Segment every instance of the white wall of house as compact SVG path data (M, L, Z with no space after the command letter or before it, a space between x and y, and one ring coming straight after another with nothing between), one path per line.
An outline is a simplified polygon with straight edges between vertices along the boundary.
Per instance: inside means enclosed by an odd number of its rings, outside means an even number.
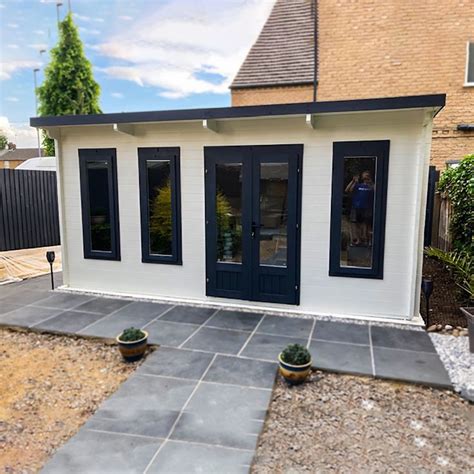
M352 316L411 319L418 314L416 293L418 288L422 247L420 225L429 143L424 125L426 114L423 110L406 110L317 116L315 131L306 126L304 117L233 120L219 122L219 134L203 129L201 122L181 122L135 125L135 137L114 132L111 125L66 127L61 129L60 183L63 197L62 207L64 212L63 233L65 270L65 285L76 289L211 302L288 310L308 313ZM301 262L301 304L293 306L213 298L205 296L204 146L236 145L288 144L304 144L303 168ZM328 277L329 261L332 159L333 141L382 140L390 140L384 271L383 280L336 277ZM183 266L141 263L141 245L137 147L180 146L181 153L182 248ZM120 223L121 261L83 259L82 227L78 148L116 148Z

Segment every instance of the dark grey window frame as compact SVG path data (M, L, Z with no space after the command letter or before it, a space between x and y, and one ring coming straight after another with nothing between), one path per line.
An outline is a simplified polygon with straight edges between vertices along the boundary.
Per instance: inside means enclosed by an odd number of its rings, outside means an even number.
M474 86L474 75L472 74L472 70L474 67L474 41L468 41L466 51L466 63L465 82L465 86L471 87Z
M333 142L333 149L332 191L331 210L329 276L383 279L385 231L388 172L390 141L386 140L375 141ZM343 201L343 196L344 162L345 156L377 156L375 185L374 223L373 228L373 259L371 268L361 268L345 267L340 265L341 231L341 221Z
M109 148L105 149L79 149L80 184L81 192L82 225L83 233L83 244L84 258L89 259L112 260L117 261L121 261L120 248L120 232L119 215L118 192L116 154L116 148ZM111 231L111 251L101 251L92 249L91 235L90 206L89 188L87 168L87 163L95 161L104 161L107 160L108 176L109 208Z
M181 208L180 163L180 147L154 147L150 148L138 148L139 183L141 226L142 263L156 263L165 264L182 265L181 214ZM150 253L149 226L149 213L148 190L147 167L146 163L151 160L170 160L170 180L172 185L171 196L172 218L172 255L154 255Z

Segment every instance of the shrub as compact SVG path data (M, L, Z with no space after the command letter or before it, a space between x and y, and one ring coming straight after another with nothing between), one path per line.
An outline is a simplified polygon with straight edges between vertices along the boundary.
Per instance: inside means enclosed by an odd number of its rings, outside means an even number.
M121 341L128 342L132 342L137 341L145 337L146 335L144 332L139 329L132 327L125 329L122 333L119 338Z
M447 265L452 272L455 282L467 296L471 302L474 300L474 255L466 251L456 251L446 252L437 248L429 247L424 251L427 255L436 259Z
M283 351L281 355L281 359L286 363L293 365L303 365L309 363L311 359L311 355L307 348L299 344L289 344Z
M448 169L442 173L439 181L438 190L445 193L452 203L453 209L453 213L450 224L450 231L452 236L454 248L459 251L465 251L474 254L474 191L474 154L465 157L457 167Z

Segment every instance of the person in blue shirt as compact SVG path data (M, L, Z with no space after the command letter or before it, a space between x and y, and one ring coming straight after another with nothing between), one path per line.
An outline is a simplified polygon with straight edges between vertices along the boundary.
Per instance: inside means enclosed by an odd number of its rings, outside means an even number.
M352 245L371 245L373 220L374 186L370 171L362 171L360 179L358 175L353 176L352 180L346 187L345 192L350 193L352 201L350 217L352 234Z

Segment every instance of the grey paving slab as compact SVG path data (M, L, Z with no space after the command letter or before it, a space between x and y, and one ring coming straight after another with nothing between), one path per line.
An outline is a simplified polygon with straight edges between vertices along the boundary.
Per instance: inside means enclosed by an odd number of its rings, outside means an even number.
M330 321L317 321L312 336L313 339L317 339L331 341L345 342L355 344L370 345L369 333L369 329L368 325L363 325Z
M199 325L176 323L159 319L146 327L145 329L149 334L149 343L153 344L157 344L174 347L181 345L189 336L198 329Z
M25 305L29 305L33 303L46 298L52 294L48 291L30 290L25 287L19 287L14 290L9 292L9 294L1 299L2 303L18 304Z
M219 384L211 384L203 382L198 387L178 422L169 439L197 442L244 449L255 449L258 436L262 428L266 411L271 395L271 391Z
M253 451L249 450L239 450L226 448L215 446L208 446L193 444L187 442L167 441L164 445L148 470L147 473L166 474L242 474L247 473L252 462L253 455Z
M83 328L103 317L103 315L92 313L85 313L77 311L65 311L52 318L34 325L34 329L50 330L50 331L70 333L77 333Z
M16 310L0 315L0 323L5 324L14 325L12 326L30 327L50 317L52 317L63 311L56 309L51 309L28 306L24 306Z
M139 373L135 373L108 399L102 404L97 412L98 415L104 418L117 419L121 419L124 413L133 414L139 417L141 412L145 410L163 410L178 411L182 409L185 403L196 386L196 382L191 380L172 379L154 376L140 375Z
M183 347L186 348L195 349L213 352L218 352L228 354L237 354L240 350L250 335L250 332L229 331L231 330L202 327L196 334L192 336L190 340L185 343Z
M72 438L61 448L57 452L41 471L46 474L136 474L142 474L161 444L160 440L151 439L107 433L102 433L85 430L80 430L78 434Z
M247 331L253 331L264 315L255 313L250 313L238 311L231 311L221 310L206 322L205 326L211 326L226 329L233 329Z
M255 333L246 346L241 355L247 357L272 361L276 361L280 352L289 344L297 343L306 346L307 342L307 339L296 338L284 336L280 336L261 334Z
M407 351L377 347L373 347L374 355L375 374L377 377L394 379L449 388L452 386L447 371L436 353Z
M117 419L102 417L100 411L87 422L85 426L86 429L94 429L100 431L106 431L121 434L126 434L138 436L146 436L160 438L166 438L170 432L179 415L179 410L167 410L158 408L148 409L144 408L138 413L134 411L128 412L126 409Z
M199 307L183 306L176 306L168 312L160 319L164 321L180 322L200 325L207 321L216 311L216 309Z
M199 380L207 369L213 357L213 354L188 350L161 347L157 350L147 357L146 361L140 366L140 373L183 378L194 380Z
M272 389L278 365L276 363L247 359L240 358L229 356L218 355L210 367L203 380L208 381L245 386L249 386Z
M370 348L369 346L357 345L316 340L312 340L309 349L312 355L313 367L336 372L351 373L367 375L373 375L373 371Z
M420 330L416 331L412 330L401 329L390 327L371 326L371 330L372 342L374 346L396 349L431 352L435 353L436 350L427 333Z
M86 312L92 312L101 314L106 315L111 313L131 303L131 301L118 299L108 298L98 297L100 298L95 298L80 305L75 308L76 310Z
M2 301L0 301L0 315L3 314L13 311L22 307L22 305L19 305L10 303L6 303Z
M308 338L312 328L313 320L311 319L292 318L269 315L266 315L257 330L257 333L263 333L275 335L281 335L286 336L290 335L293 337Z
M115 337L125 329L132 326L141 328L168 309L170 305L146 302L132 302L117 311L94 324L83 331L84 334L110 338Z
M34 302L32 305L41 307L59 309L67 310L93 299L94 298L88 295L72 294L56 292L52 292L52 294L46 298Z

